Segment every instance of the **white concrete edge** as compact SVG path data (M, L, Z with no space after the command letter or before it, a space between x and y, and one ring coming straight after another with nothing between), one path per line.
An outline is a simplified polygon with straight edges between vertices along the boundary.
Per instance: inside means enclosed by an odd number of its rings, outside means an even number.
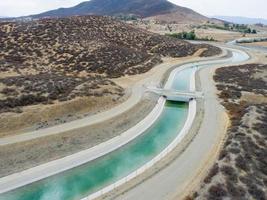
M116 116L122 113L121 111L125 112L126 111L135 105L139 102L142 96L142 94L140 93L136 93L135 97L131 95L126 101L106 111L79 119L74 120L69 122L42 129L32 131L11 136L7 136L2 138L0 138L0 146L2 146L16 143L23 142L39 138L48 136L62 133L75 130L82 128L108 120L115 116ZM140 88L135 88L133 89L137 90ZM123 110L119 109L121 108L125 108Z
M0 179L0 194L10 191L23 186L40 180L54 175L86 163L103 156L115 150L128 143L146 130L155 122L163 111L166 99L160 98L157 105L148 116L134 127L131 128L121 135L87 150L65 157L61 159L55 160L24 171L7 176ZM181 71L193 64L197 64L200 63L196 61L191 63L188 63L173 70L170 75L168 80L165 86L166 89L170 88L174 78L177 72ZM144 122L143 129L133 136L128 139L130 133L135 132L136 127L141 125L142 122ZM96 153L99 149L104 147L109 149L105 151L100 153ZM202 65L208 64L212 64L212 61L201 61ZM152 117L152 112L158 112L154 110L161 110L157 114L155 118ZM219 61L227 61L227 59L224 59L215 61L217 65ZM110 148L116 142L120 142L115 148L114 146ZM128 138L123 142L120 140L124 138ZM191 81L195 79L191 77ZM148 121L148 124L143 121ZM190 82L190 88L192 85ZM145 129L144 131L144 127L148 127ZM150 119L151 114L152 120Z
M104 188L99 191L92 194L87 197L86 197L81 200L92 200L97 198L117 188L130 181L136 177L140 175L150 168L162 159L174 149L175 149L177 145L181 142L190 129L196 115L196 101L194 100L190 102L189 103L189 111L187 119L183 128L173 142L166 147L162 152L153 159L138 169L127 176L112 184Z
M159 98L157 105L154 108L143 120L133 127L129 129L120 135L112 139L98 145L87 150L82 151L60 159L49 162L27 170L4 177L0 179L0 194L10 191L23 186L37 181L54 175L59 173L81 165L89 162L105 155L125 145L143 133L155 123L155 122L160 116L163 111L166 100L163 97ZM62 163L61 165L57 163Z
M162 159L173 150L181 143L183 139L190 130L196 116L197 110L197 104L196 100L193 100L189 102L189 104L188 115L185 123L182 129L178 135L173 141L173 142L166 147L162 152L150 161L129 175L110 185L86 197L81 199L82 200L92 200L97 198L121 186L126 183L145 172L147 170ZM175 78L176 73L183 70L188 67L189 64L187 64L183 67L174 69L171 74L168 80L172 80L166 84L164 88L170 88L174 78ZM195 91L196 89L196 82L195 77L198 70L197 67L196 69L192 74L190 78L190 91ZM219 63L221 62L226 62L230 60L232 60L232 58L221 60L220 60L214 64L221 64ZM247 55L245 52L238 50L234 49L230 50L237 51L241 53L245 53ZM225 48L229 50L231 49L230 48ZM209 64L213 64L214 63L207 63ZM205 64L202 63L200 64L205 65Z
M135 126L125 132L119 136L86 150L73 154L69 156L46 163L29 169L0 178L0 194L4 193L35 182L60 173L89 162L105 155L119 148L128 143L137 137L149 128L158 119L164 108L165 102L166 101L164 98L160 98L156 106L146 118L140 122ZM176 73L185 69L191 65L192 63L187 63L182 66L175 68L171 73L164 87L167 89L171 88L172 83L175 77ZM200 63L205 64L205 60ZM102 148L105 151L100 152ZM196 60L194 63L198 63Z
M194 100L189 102L189 104L188 115L185 123L182 129L178 134L177 136L163 151L150 161L138 169L127 176L112 184L82 199L83 200L92 200L97 198L119 187L140 175L150 168L155 164L158 162L173 150L175 149L177 145L181 143L183 139L189 131L191 127L196 116L197 105L196 100ZM190 91L195 91L196 86L195 83L195 76L197 69L191 74L190 81ZM177 73L185 69L186 67L181 69L179 68L174 69L171 74L168 83L172 83ZM170 88L172 84L166 84L165 88Z
M158 103L149 115L143 120L135 126L122 134L112 139L91 148L66 157L49 162L29 169L0 178L0 194L4 193L35 182L57 174L63 172L91 161L96 159L109 153L115 150L128 143L141 134L151 126L158 119L164 108L166 100L161 97L158 102ZM171 73L166 83L164 88L168 89L172 87L171 86L177 72L181 71L190 65L190 62L179 68L174 69ZM106 151L99 153L100 149L103 149L105 146ZM129 136L134 132L137 132L133 136ZM142 127L142 131L136 129L141 129L138 127ZM120 140L127 138L124 142ZM113 144L117 143L116 148ZM43 131L51 130L49 128ZM1 147L1 141L0 144Z
M85 117L81 119L74 120L64 124L61 124L46 128L19 134L20 135L10 136L0 138L0 146L2 146L26 141L35 139L43 137L57 134L69 131L77 130L77 129L86 127L91 125L96 124L109 119L120 114L121 113L119 108L123 107L125 111L129 109L140 101L142 94L138 93L138 96L135 95L135 99L132 94L131 97L121 104L116 106L115 107L103 112L96 114L92 116ZM205 59L207 58L200 59L200 61L209 61L210 59L214 59L219 58L225 54L224 49L222 55L218 55L211 58ZM138 88L133 88L136 90L140 89L137 87ZM128 103L131 102L132 100L132 103Z
M141 121L136 125L123 133L122 134L107 141L89 149L73 154L69 156L46 163L20 172L9 175L0 179L0 194L13 190L18 188L49 177L71 169L92 161L116 150L130 142L146 131L147 129L151 127L160 116L164 109L165 104L166 100L162 97L160 97L157 104L151 112ZM174 69L171 73L164 87L166 89L170 88L177 73L187 68L192 63L189 63Z

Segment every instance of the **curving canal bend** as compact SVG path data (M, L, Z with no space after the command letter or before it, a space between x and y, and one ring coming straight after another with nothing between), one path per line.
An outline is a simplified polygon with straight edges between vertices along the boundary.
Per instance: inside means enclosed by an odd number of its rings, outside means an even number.
M161 115L153 125L141 135L126 145L102 157L83 165L22 187L0 195L0 200L75 200L81 199L94 193L125 177L138 169L150 161L162 152L180 133L184 126L188 116L189 107L189 103L167 102ZM174 75L168 82L171 88L177 90L190 90L190 81L196 70L202 67L210 67L219 64L233 64L247 60L250 57L245 53L240 51L232 50L232 57L221 59L214 61L206 61L187 64L182 66L183 70L174 70Z

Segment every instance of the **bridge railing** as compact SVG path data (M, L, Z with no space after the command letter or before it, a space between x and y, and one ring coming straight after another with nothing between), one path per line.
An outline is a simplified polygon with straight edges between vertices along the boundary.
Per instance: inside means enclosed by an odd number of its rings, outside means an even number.
M164 97L168 100L182 102L188 102L194 99L199 99L204 97L203 93L202 92L192 91L183 91L166 89L158 88L151 88L147 87L147 91L150 92L151 92Z

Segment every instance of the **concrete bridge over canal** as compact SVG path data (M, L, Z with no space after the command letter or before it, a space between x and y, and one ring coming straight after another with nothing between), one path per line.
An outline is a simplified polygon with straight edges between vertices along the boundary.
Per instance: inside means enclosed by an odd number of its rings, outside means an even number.
M165 89L154 87L147 87L147 91L150 92L154 93L161 96L165 97L167 100L174 101L188 102L192 100L202 98L204 97L202 92L199 92L183 91L169 89Z

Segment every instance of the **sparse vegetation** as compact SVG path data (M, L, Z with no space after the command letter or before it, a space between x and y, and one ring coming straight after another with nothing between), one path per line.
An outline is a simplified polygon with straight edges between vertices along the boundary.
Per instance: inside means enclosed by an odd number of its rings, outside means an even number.
M191 196L192 199L256 199L266 200L267 172L267 164L266 160L267 152L267 139L266 135L267 125L267 103L248 102L242 99L243 92L248 92L255 95L260 95L264 98L267 98L267 81L266 83L267 66L258 64L249 64L247 65L230 67L217 69L214 78L217 83L217 87L220 92L219 96L222 100L222 103L229 113L231 121L231 125L228 130L226 141L217 161L205 178L200 189L197 191L198 197Z
M120 15L115 16L115 18L123 21L135 21L139 19L138 16L134 15L124 15L120 14Z
M215 41L213 37L209 37L211 38L207 37L201 38L197 37L197 34L196 36L195 31L186 32L184 31L185 32L175 33L170 33L165 35L179 39L188 40L194 40L209 41Z
M111 119L98 124L76 130L70 131L63 134L57 134L52 136L44 137L38 139L12 145L6 145L1 147L0 156L0 177L2 177L34 167L50 161L64 157L90 148L101 143L111 139L116 136L118 136L122 133L135 125L153 109L157 102L157 98L147 98L149 99L144 99L134 107L127 112L121 114L114 119ZM41 124L45 127L45 122Z
M209 28L222 30L233 31L242 33L247 34L257 34L257 30L255 29L251 29L248 25L242 24L238 24L224 23L223 25L208 23L204 25L202 25L196 26L197 29L201 28L205 29Z
M192 55L199 49L204 48L206 49L201 56L205 56L214 55L221 52L219 48L206 45L194 45L180 40L151 33L145 31L126 24L111 17L89 16L56 19L47 19L25 22L4 22L0 23L0 72L8 75L0 79L3 88L0 92L1 96L0 103L0 112L11 112L20 107L31 105L53 103L56 101L67 101L75 98L84 96L123 95L122 89L114 84L110 79L121 77L125 75L133 75L147 72L154 66L162 62L161 57L165 56L180 57Z
M40 103L45 104L53 103L54 100L65 101L70 100L76 97L87 96L99 96L111 94L115 96L123 96L123 89L116 85L111 81L102 77L98 76L90 76L81 78L47 73L40 73L40 74L25 76L17 76L4 78L0 79L0 83L6 86L1 92L3 94L7 97L0 99L0 113L13 111L15 108L20 107L31 105L40 104ZM109 90L100 89L106 87L104 86L109 86Z
M167 34L165 35L169 36L179 39L194 40L196 39L196 35L194 31L189 31L191 32L185 32L175 33Z

